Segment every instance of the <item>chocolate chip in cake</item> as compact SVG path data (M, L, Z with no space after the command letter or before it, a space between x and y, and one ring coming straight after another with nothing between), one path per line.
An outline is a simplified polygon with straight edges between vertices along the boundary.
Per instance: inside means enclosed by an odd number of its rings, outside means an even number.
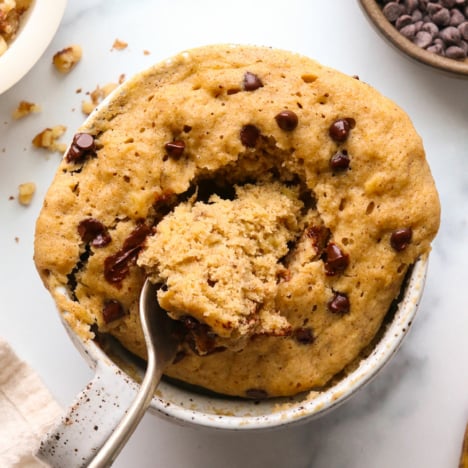
M91 134L85 133L76 133L73 139L74 146L75 145L81 150L86 152L95 150L95 145L94 138Z
M347 314L350 310L350 302L348 297L345 293L336 292L332 300L328 302L328 308L330 312L338 314Z
M185 149L185 142L181 140L175 140L165 144L165 148L167 153L170 157L178 158L178 157L182 156L183 153Z
M315 340L315 336L314 336L312 328L308 327L303 327L299 328L296 328L293 332L293 336L295 340L301 344L312 344Z
M350 160L347 150L341 150L334 154L330 159L330 166L333 171L344 171L348 169L349 168Z
M250 72L246 72L243 79L242 86L245 91L255 91L255 90L264 86L260 78L255 74Z
M412 237L412 228L402 228L394 231L391 235L390 239L390 243L393 249L399 252L405 250L408 245L411 241Z
M96 219L92 218L88 218L81 221L78 225L78 232L83 242L90 243L95 247L103 247L111 242L111 237L103 223Z
M118 285L129 273L129 265L131 261L136 259L144 241L151 230L147 225L141 224L135 228L126 240L125 240L122 248L114 254L106 258L104 262L104 277L109 283Z
M123 317L125 314L122 304L118 301L113 299L105 302L102 311L103 318L105 323L107 324L118 319Z
M349 255L343 252L339 246L332 242L330 242L327 246L325 250L325 267L327 276L332 276L339 272L343 271L348 267L349 263Z
M333 122L329 128L329 134L332 139L337 142L344 142L348 137L351 129L353 129L355 125L355 120L351 118L343 118L337 120Z
M251 399L260 400L268 398L268 394L266 391L262 389L253 388L245 391L245 393L246 397Z
M243 145L249 148L254 148L260 135L260 130L255 126L251 124L243 126L240 132L240 138Z
M292 111L288 110L284 110L279 113L275 116L275 120L280 128L285 131L292 131L297 127L298 123L298 118L296 114Z
M93 135L86 133L78 133L74 135L72 143L66 155L66 160L69 162L79 162L87 156L93 156L96 154L95 145L95 140Z

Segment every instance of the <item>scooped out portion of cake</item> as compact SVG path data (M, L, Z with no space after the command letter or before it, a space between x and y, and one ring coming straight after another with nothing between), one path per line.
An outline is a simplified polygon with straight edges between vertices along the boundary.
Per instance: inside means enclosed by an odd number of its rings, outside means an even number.
M207 202L190 200L180 204L157 225L155 234L146 240L146 247L139 256L138 264L146 269L152 281L161 285L157 298L161 307L175 320L188 320L192 318L209 326L214 334L236 348L242 345L239 341L248 336L260 334L283 336L292 329L286 318L278 313L275 301L279 279L285 272L284 264L279 262L289 251L288 243L294 242L301 232L300 214L303 204L299 198L298 187L289 188L276 182L235 186L235 199L224 199L216 194L210 196Z

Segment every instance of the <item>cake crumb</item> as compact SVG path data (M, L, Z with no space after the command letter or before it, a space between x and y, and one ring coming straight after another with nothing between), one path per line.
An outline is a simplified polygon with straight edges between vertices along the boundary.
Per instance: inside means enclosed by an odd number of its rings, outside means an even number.
M33 146L37 148L41 148L46 149L52 152L57 152L64 153L66 149L66 144L58 142L58 140L66 131L67 127L62 125L58 125L51 128L47 128L42 131L35 136L32 141Z
M82 56L82 50L81 46L77 45L72 45L67 47L56 53L53 57L53 63L55 67L59 72L63 73L67 73L81 60Z
M128 47L128 43L119 39L115 39L114 44L113 42L112 50L123 50L127 48Z
M143 54L146 55L146 56L151 54L151 52L149 50L145 49L144 51L143 49Z
M19 243L19 239L20 241L19 237L16 236L14 239L16 243Z
M18 188L18 200L20 204L24 206L28 206L31 202L33 197L36 190L36 186L34 182L27 182L20 184Z
M111 93L119 85L121 78L125 79L125 75L121 75L119 79L119 83L114 83L112 82L107 84L102 87L101 88L98 84L94 91L88 93L91 99L87 101L82 101L82 105L81 107L82 111L85 115L89 115L103 99Z
M22 100L18 105L16 109L12 112L12 115L13 119L17 120L22 118L32 113L37 113L41 111L41 106L38 105L34 103Z

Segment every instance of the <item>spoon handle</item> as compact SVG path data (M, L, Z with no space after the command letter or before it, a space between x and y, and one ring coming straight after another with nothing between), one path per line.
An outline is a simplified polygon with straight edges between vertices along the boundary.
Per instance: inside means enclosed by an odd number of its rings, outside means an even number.
M162 376L163 369L156 366L154 356L151 352L148 357L148 364L145 376L138 393L135 399L124 416L111 435L97 453L93 460L89 463L88 468L103 468L111 465L135 430L150 404L157 386Z

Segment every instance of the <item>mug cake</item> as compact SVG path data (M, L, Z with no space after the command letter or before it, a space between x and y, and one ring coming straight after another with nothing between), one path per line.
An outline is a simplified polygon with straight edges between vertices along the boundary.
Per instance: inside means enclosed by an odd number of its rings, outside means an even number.
M440 204L421 140L406 112L366 83L297 54L265 47L233 45L213 45L186 51L152 67L123 83L86 121L76 133L48 191L36 225L34 259L40 275L67 323L85 340L111 335L136 356L147 357L139 320L138 299L146 277L159 286L155 301L178 323L179 353L166 373L172 379L225 395L257 399L295 395L303 391L324 389L361 359L375 340L415 261L428 253L439 226Z

